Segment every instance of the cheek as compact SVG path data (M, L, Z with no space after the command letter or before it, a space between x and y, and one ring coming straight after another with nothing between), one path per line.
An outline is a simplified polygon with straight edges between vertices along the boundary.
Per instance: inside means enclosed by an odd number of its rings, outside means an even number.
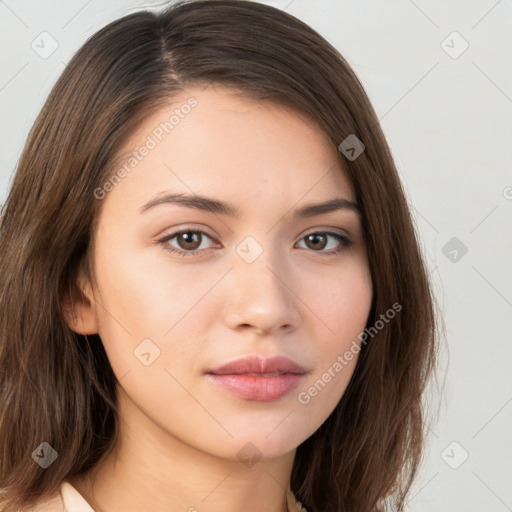
M371 306L373 289L369 270L362 260L354 259L343 268L338 269L329 276L317 280L317 286L307 288L307 300L311 305L310 309L317 315L319 325L323 325L327 335L323 338L323 354L332 356L334 352L344 349L365 327Z
M333 302L332 309L334 330L336 334L327 345L325 354L329 359L323 363L329 365L328 369L332 372L331 366L336 362L340 363L340 356L342 356L343 373L352 375L356 364L361 346L360 335L365 329L371 307L373 288L368 268L361 266L345 278L338 288L340 291L336 303ZM337 365L334 370L339 369Z
M191 264L187 268L162 264L162 258L155 249L151 258L142 251L129 248L118 251L125 256L116 258L111 247L121 248L121 241L110 238L102 251L98 241L96 272L99 285L98 314L99 332L115 373L120 376L141 363L136 359L138 352L149 353L151 358L158 356L151 368L167 366L189 368L190 364L183 360L192 361L200 352L200 348L195 341L213 314L206 296L217 280L216 276L200 274L201 280Z
M328 283L323 281L322 294L319 289L316 293L310 292L307 298L310 302L312 311L318 312L318 327L315 338L317 342L315 349L315 370L306 383L298 392L297 400L314 420L317 426L329 416L343 395L355 369L361 346L359 336L365 329L372 301L372 284L368 268L363 265L355 265L341 272Z
M218 276L201 274L201 280L195 275L191 264L188 269L168 266L133 251L130 256L116 261L106 253L98 254L97 277L100 288L102 306L98 308L100 320L100 334L112 368L119 381L125 402L132 402L150 418L162 427L179 433L185 437L191 432L198 436L193 424L206 424L216 428L204 411L195 400L191 400L189 392L196 396L195 377L202 361L200 340L204 339L200 332L214 315L207 296L208 292L218 280Z

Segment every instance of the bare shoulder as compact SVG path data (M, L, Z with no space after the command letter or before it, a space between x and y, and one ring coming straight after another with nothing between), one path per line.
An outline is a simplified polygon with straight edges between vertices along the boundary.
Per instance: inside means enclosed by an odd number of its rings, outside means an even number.
M60 492L53 497L48 499L41 502L32 508L30 512L67 512L63 502Z

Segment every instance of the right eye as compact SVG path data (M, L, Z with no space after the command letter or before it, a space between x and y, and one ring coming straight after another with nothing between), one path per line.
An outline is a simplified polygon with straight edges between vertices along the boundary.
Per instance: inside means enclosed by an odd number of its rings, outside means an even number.
M211 238L208 234L200 230L184 229L165 236L165 237L157 241L162 244L165 250L183 257L196 255L204 251L205 248L200 249L203 237ZM182 247L176 247L170 244L170 243L174 238Z

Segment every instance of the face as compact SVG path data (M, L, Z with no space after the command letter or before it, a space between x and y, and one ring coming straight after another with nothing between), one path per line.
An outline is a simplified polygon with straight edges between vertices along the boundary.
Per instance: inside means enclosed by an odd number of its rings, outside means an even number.
M94 236L93 253L96 284L90 291L93 300L81 310L82 329L99 333L118 381L120 406L127 424L143 416L158 431L161 442L177 440L212 456L236 460L248 450L270 459L292 451L319 428L341 399L357 362L357 349L351 360L339 357L359 344L357 336L365 327L373 295L360 215L353 205L357 198L325 133L303 114L276 104L243 99L227 89L211 86L206 89L191 88L146 121L121 151L116 169L123 179L107 183L98 194L102 201L99 222ZM340 198L335 209L303 209ZM136 162L127 155L136 150Z

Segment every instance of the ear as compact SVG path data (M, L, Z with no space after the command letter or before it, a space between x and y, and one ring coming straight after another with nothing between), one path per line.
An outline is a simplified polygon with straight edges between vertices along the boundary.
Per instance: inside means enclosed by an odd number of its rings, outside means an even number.
M82 265L76 280L67 291L63 300L63 310L66 322L71 330L79 334L86 335L98 334L97 310L96 302L94 299L93 289L89 279L85 274Z

